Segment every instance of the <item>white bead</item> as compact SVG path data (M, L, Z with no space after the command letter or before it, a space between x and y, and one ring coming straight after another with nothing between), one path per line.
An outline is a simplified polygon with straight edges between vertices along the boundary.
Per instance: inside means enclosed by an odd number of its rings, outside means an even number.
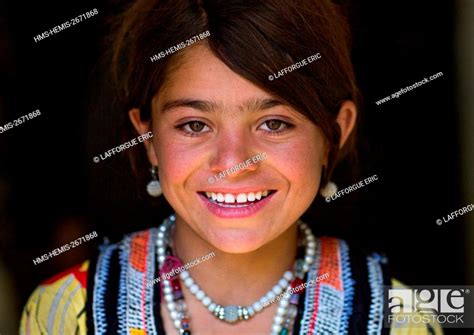
M165 248L163 247L159 247L158 250L157 249L159 255L165 255Z
M270 291L265 295L265 299L268 301L271 301L275 296L276 295L272 292L274 291Z
M252 304L252 308L257 312L261 311L263 308L263 307L259 302L255 302L257 303Z
M188 278L184 280L184 282L185 286L189 288L194 284L194 280L190 277L188 277Z
M214 311L217 306L217 304L213 303L212 303L208 306L208 310L212 312L214 312Z
M186 270L180 273L180 278L183 280L185 280L190 276L188 271Z
M168 309L170 312L176 310L176 307L175 303L168 303L167 305Z
M196 294L196 298L201 301L205 296L205 293L201 290L199 290Z
M212 301L209 297L205 296L202 300L203 305L207 307L208 306L210 305Z
M305 255L305 263L309 264L310 265L313 263L314 259L312 256L307 255L306 257Z
M280 332L282 327L280 326L282 325L277 324L273 324L272 327L272 331L277 334Z
M181 327L181 321L179 320L174 320L174 323L173 321L175 328L179 330Z
M161 255L158 257L158 260L161 265L165 260L165 256Z
M308 235L306 238L307 241L310 242L315 242L315 237L312 235Z
M179 317L179 313L175 311L172 311L170 314L171 318L174 320L175 320Z
M308 248L306 251L306 255L309 256L314 256L316 252L315 249L311 248Z
M161 239L157 239L157 243L156 241L158 247L162 247L165 246L165 242Z
M286 279L282 278L281 280L280 278L278 285L283 288L286 288L287 287L289 283Z
M282 324L283 322L283 317L279 315L276 315L274 318L274 324Z
M192 294L196 294L199 290L199 286L197 284L193 284L190 288L189 286L189 289Z
M163 225L160 225L159 229L161 232L165 232L167 228L166 225L162 224Z
M175 221L176 218L174 214L169 217L171 221Z
M309 265L305 263L304 265L303 263L303 270L304 272L308 272L309 268Z
M289 281L291 281L293 278L293 273L290 271L286 271L283 276L283 277Z
M170 303L174 301L174 299L173 295L166 294L165 293L164 298L167 303Z
M275 295L277 295L281 294L283 290L279 285L275 285L272 289L273 293L275 293Z
M164 237L164 232L163 231L159 231L158 234L158 239L161 239L161 241Z
M289 300L287 299L282 299L280 302L280 306L282 307L286 307L285 308L289 306Z
M280 306L277 309L277 315L281 316L285 315L286 311L286 308L284 308Z
M249 306L248 308L247 306L247 309L249 316L253 316L255 313L255 312L253 308L254 307Z
M171 294L173 291L171 287L172 286L168 286L168 285L163 288L163 292L166 294Z
M316 242L314 241L310 241L307 243L307 247L313 249L316 247Z

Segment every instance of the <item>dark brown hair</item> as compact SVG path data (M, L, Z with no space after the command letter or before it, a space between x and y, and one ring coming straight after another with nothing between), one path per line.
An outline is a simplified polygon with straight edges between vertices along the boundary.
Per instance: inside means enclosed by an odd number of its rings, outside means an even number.
M337 162L348 153L354 151L354 132L342 151L338 150L341 129L335 121L342 101L349 99L359 105L359 95L350 56L350 35L347 23L339 7L328 0L170 0L139 0L133 2L118 18L112 37L112 73L124 116L132 107L140 108L142 120L150 119L151 100L158 92L170 68L185 49L152 63L150 57L205 31L210 30L210 37L199 43L205 43L216 56L236 73L286 102L321 128L330 145L329 164L325 179L329 178ZM267 76L319 52L322 58L270 82ZM130 139L135 134L128 118L124 117L124 126ZM137 170L148 171L145 165Z

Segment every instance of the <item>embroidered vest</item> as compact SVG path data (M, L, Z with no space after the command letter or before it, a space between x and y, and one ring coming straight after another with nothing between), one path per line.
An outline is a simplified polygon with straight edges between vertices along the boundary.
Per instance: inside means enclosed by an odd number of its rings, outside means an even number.
M389 328L383 328L383 285L390 285L390 278L386 270L386 259L378 254L366 255L359 251L350 249L344 241L329 237L317 238L317 247L315 261L306 276L305 282L313 284L307 286L303 296L301 295L293 334L389 334ZM87 309L88 334L155 335L165 334L160 313L160 285L148 285L160 275L156 265L155 247L158 231L155 227L145 231L132 233L116 244L101 246L99 256L90 264L89 277Z

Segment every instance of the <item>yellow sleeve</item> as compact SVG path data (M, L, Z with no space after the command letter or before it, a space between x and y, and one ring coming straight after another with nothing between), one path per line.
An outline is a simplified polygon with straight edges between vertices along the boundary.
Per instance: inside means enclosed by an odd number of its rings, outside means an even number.
M31 295L24 308L20 324L20 335L53 334L86 334L86 313L85 309L86 293L85 279L87 276L88 262L85 262L77 267L56 278L38 286Z
M442 335L443 331L441 327L438 323L418 324L411 322L406 323L392 322L391 324L390 335ZM392 279L392 287L397 288L410 289L406 286L400 282L395 279ZM404 313L400 313L394 314L396 321L398 316L403 320ZM417 313L419 314L421 318L421 314Z

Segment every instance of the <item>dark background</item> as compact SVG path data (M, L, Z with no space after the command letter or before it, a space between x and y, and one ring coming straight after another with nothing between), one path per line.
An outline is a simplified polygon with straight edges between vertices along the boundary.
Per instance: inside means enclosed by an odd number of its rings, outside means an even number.
M66 1L46 1L30 3L11 1L0 3L0 126L40 108L41 115L0 135L0 258L14 283L18 317L21 307L37 284L52 275L88 258L105 236L115 241L124 233L158 224L171 210L150 202L145 194L143 185L136 185L125 157L118 155L96 164L91 158L123 142L118 131L115 116L102 112L108 98L100 88L100 72L107 60L101 58L108 17L119 10L121 6L100 1ZM426 2L377 2L355 1L349 11L354 33L354 63L365 103L362 112L360 177L351 182L337 177L344 173L342 168L334 179L341 189L376 173L378 181L328 204L319 199L305 219L313 223L317 233L340 236L370 249L385 252L390 258L393 276L407 284L434 285L474 285L473 279L467 279L465 230L469 213L441 226L436 225L436 220L467 204L461 200L460 185L467 182L460 179L460 155L457 124L460 102L455 99L456 89L454 35L456 9L452 1ZM100 234L98 238L35 266L32 260L95 229ZM95 7L100 14L36 43L33 37ZM374 102L437 72L444 72L442 77L404 94L399 98L377 106Z

